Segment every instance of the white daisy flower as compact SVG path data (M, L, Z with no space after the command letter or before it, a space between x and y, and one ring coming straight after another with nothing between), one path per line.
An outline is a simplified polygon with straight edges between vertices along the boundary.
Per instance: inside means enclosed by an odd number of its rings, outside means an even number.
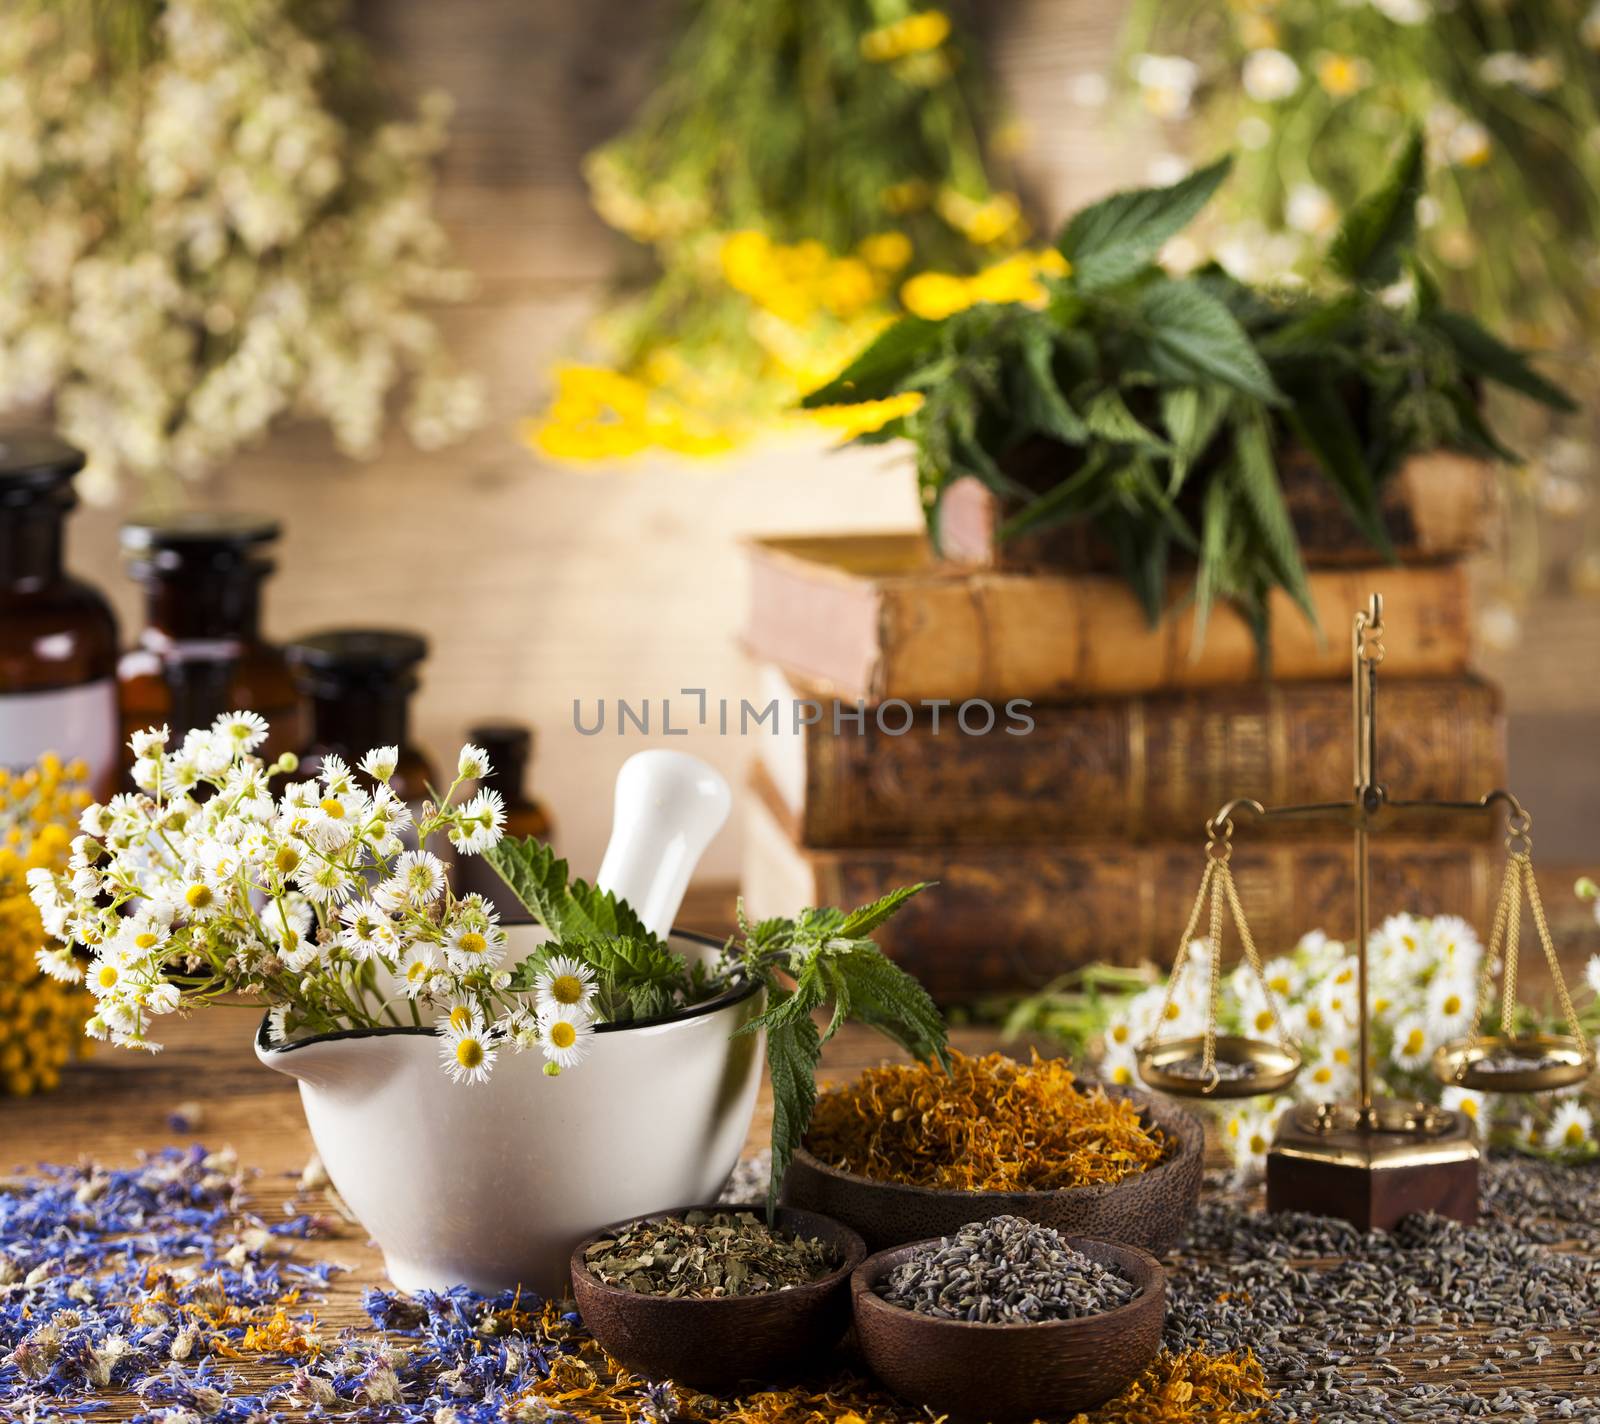
M345 906L340 913L341 930L337 941L356 959L363 962L393 951L396 941L395 929L386 913L370 899L362 899Z
M181 993L177 985L167 980L162 980L139 993L139 999L143 1006L153 1014L167 1014L176 1010L181 1000Z
M461 747L458 759L458 775L464 779L481 780L489 774L491 769L489 757L484 750L472 744L466 744Z
M505 932L497 925L468 919L459 922L447 933L444 946L446 959L450 968L460 973L498 964L507 940Z
M358 876L331 859L321 858L315 861L303 864L295 877L295 883L306 898L314 903L341 904L363 883Z
M378 903L388 909L421 908L434 902L445 888L446 874L443 863L434 855L424 849L404 852L395 862L394 873L377 887L373 895Z
M387 783L393 776L397 768L399 752L397 746L390 745L371 749L360 759L359 768L376 782Z
M1591 1149L1594 1124L1590 1111L1574 1100L1566 1100L1558 1106L1544 1135L1544 1145L1550 1149L1570 1154Z
M538 1019L524 1008L519 1007L508 1011L495 1024L496 1034L511 1043L520 1051L536 1045L541 1039L541 1029Z
M451 844L462 854L479 854L497 844L502 837L505 820L504 800L500 794L492 789L482 789L461 806L448 833Z
M425 996L431 989L434 980L440 972L436 947L427 941L416 941L408 947L402 962L403 990L407 998L415 1000Z
M1427 925L1427 942L1439 964L1444 968L1470 977L1476 970L1482 954L1482 946L1472 925L1460 916L1440 915L1432 918Z
M568 1009L541 1014L540 1025L543 1051L547 1062L559 1070L573 1067L582 1061L590 1046L594 1031L593 1021L585 1014Z
M469 1011L465 1023L458 1027L455 1022L448 1022L443 1026L440 1047L441 1062L455 1082L480 1083L486 1081L494 1064L497 1051L491 1042L483 1022Z
M1489 1113L1485 1095L1481 1092L1452 1085L1444 1088L1441 1097L1442 1107L1462 1113L1480 1134L1487 1128Z
M1285 52L1270 48L1253 50L1245 60L1241 74L1242 87L1251 99L1261 103L1271 103L1288 98L1299 88L1301 71L1295 61Z
M1420 1071L1429 1063L1434 1045L1429 1033L1427 1021L1419 1014L1411 1014L1400 1020L1395 1026L1393 1052L1394 1061L1408 1071Z
M170 735L169 728L165 725L134 732L129 740L128 745L136 758L148 758L158 755L165 747Z
M1432 1034L1442 1042L1463 1036L1470 1031L1476 1012L1476 991L1472 982L1452 973L1441 973L1429 983L1427 991L1427 1017Z
M556 955L549 959L535 980L535 1003L541 1014L566 1013L587 1013L596 988L594 971L587 965L572 956Z
M310 809L303 834L310 843L326 853L336 852L348 844L355 836L364 818L367 799L360 791L351 789L336 793L330 790Z
M352 772L347 763L336 754L329 753L323 757L318 772L318 778L326 790L326 795L341 796L358 789Z
M40 947L35 954L35 961L39 969L50 978L65 983L78 983L84 978L82 969L69 949L64 945L59 945Z
M266 740L270 726L263 717L253 711L239 710L218 716L211 729L213 737L225 739L239 753L251 753Z

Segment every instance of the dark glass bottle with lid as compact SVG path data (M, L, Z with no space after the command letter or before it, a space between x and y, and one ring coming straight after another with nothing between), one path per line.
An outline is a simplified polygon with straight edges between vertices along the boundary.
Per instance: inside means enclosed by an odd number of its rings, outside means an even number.
M269 762L282 752L298 750L304 739L302 706L283 650L265 640L261 631L262 586L276 565L263 552L279 538L281 526L269 517L241 513L191 511L125 522L121 535L130 573L146 591L145 627L119 664L124 735L152 725L167 724L177 740L191 727L206 727L218 716L238 708L258 712L271 724L268 740L258 754Z
M410 701L419 683L418 670L428 651L423 637L406 631L377 629L330 630L295 640L285 648L297 687L309 710L310 730L301 750L301 776L314 775L323 756L335 753L353 767L370 748L394 745L400 756L390 785L402 799L413 805L425 799L429 783L443 791L435 770L410 737Z
M492 772L478 784L499 793L506 804L505 834L518 837L531 836L548 843L554 840L553 820L542 803L527 793L527 778L534 748L533 729L515 723L497 722L476 725L468 732L468 740L483 749L489 757ZM462 893L477 892L496 904L503 918L511 923L531 918L487 861L480 856L463 856L457 861L456 876Z
M66 573L64 565L65 521L77 502L71 481L86 462L82 453L46 431L0 431L0 764L12 770L28 767L47 751L86 763L91 789L102 798L114 789L119 757L116 669L117 633L113 611L98 590Z

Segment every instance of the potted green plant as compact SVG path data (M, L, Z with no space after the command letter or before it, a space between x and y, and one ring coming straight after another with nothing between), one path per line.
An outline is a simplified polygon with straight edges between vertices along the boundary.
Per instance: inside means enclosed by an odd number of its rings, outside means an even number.
M1238 281L1214 264L1174 277L1158 264L1163 246L1193 220L1229 172L1226 158L1168 187L1120 192L1075 214L1056 238L1065 271L1040 277L1042 301L974 304L939 320L905 318L879 335L839 376L804 399L808 409L884 402L885 421L858 441L911 440L930 534L944 554L1016 562L1121 569L1154 624L1169 605L1169 575L1176 565L1193 566L1197 635L1214 600L1230 599L1247 615L1265 647L1267 594L1280 586L1311 616L1301 536L1335 510L1370 556L1395 557L1397 477L1415 457L1442 451L1479 460L1511 457L1482 414L1482 391L1491 382L1555 408L1571 408L1569 397L1473 319L1446 308L1412 247L1423 166L1423 142L1413 134L1381 185L1349 211L1326 253L1326 281L1315 288L1261 289ZM1469 467L1435 461L1424 480L1455 479L1470 494Z

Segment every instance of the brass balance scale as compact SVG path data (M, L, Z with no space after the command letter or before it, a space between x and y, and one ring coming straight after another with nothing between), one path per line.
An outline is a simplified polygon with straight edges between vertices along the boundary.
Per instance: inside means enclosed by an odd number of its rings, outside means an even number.
M1378 779L1375 766L1377 670L1383 659L1382 598L1376 594L1354 620L1352 642L1354 793L1351 801L1269 808L1247 797L1229 801L1208 821L1205 870L1178 951L1159 1025L1166 1025L1202 914L1209 903L1209 996L1204 1034L1162 1041L1160 1026L1139 1051L1139 1074L1149 1086L1169 1094L1217 1100L1272 1094L1287 1088L1300 1072L1303 1057L1286 1028L1246 921L1229 865L1235 814L1245 810L1264 821L1315 820L1353 828L1358 990L1359 1097L1355 1102L1304 1104L1284 1114L1267 1159L1267 1209L1304 1210L1348 1219L1363 1229L1389 1228L1410 1211L1429 1210L1470 1223L1477 1219L1479 1151L1472 1124L1462 1113L1423 1103L1373 1096L1368 956L1370 917L1369 838L1380 825L1422 810L1507 810L1507 859L1490 940L1483 962L1473 1032L1439 1049L1432 1066L1440 1081L1490 1093L1546 1092L1583 1082L1594 1066L1556 957L1531 864L1530 816L1509 790L1495 789L1474 802L1396 800ZM1222 979L1222 930L1225 905L1272 1020L1273 1039L1217 1035ZM1566 1033L1517 1032L1519 950L1524 893L1565 1020ZM1498 1029L1481 1032L1501 961Z

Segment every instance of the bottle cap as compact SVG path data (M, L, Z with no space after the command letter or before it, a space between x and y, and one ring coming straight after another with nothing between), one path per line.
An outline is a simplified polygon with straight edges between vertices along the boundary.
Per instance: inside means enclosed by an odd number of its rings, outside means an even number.
M0 431L0 503L9 506L26 505L49 493L69 490L70 481L86 464L84 453L46 430L21 428Z
M525 762L531 754L534 741L533 729L523 724L506 721L495 721L473 725L468 732L468 741L480 747L489 754L491 762L498 768L502 762Z
M204 567L227 568L250 562L256 550L277 540L283 531L280 521L265 515L231 511L189 510L155 516L130 518L121 526L121 545L135 574L149 569L163 571Z
M289 642L284 651L299 689L306 693L333 692L358 686L390 686L409 690L417 685L416 666L428 655L426 639L409 631L387 629L339 629L311 635Z

